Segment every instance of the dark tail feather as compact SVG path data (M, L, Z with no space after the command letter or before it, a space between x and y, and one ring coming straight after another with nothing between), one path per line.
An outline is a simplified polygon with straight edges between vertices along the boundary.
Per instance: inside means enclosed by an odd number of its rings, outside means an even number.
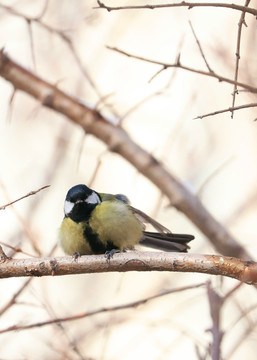
M188 243L194 239L194 236L186 234L165 233L151 232L144 232L144 236L142 237L140 241L140 245L149 247L157 249L164 251L185 252L190 248L188 244Z

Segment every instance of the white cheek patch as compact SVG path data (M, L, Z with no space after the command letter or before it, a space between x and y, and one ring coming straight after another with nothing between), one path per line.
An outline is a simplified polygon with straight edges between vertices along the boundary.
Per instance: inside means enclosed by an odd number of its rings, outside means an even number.
M68 215L72 210L74 206L74 203L71 202L66 200L64 203L64 211L65 215Z
M85 201L86 203L91 204L96 204L100 203L100 200L98 195L94 192L88 196Z

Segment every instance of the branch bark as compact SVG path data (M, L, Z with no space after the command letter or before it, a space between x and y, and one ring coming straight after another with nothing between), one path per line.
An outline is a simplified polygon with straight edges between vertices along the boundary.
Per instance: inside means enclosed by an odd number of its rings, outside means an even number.
M1 258L0 267L0 278L35 276L55 276L71 274L114 272L143 271L162 271L185 272L193 272L227 276L249 284L257 284L257 262L243 261L237 258L214 255L204 255L183 253L153 252L141 252L136 252L116 253L111 260L107 260L105 255L92 255L82 256L75 260L73 257L39 258L15 259Z
M11 60L2 50L0 53L0 75L8 81L12 83L15 89L21 90L32 96L44 105L64 115L74 122L80 125L86 132L95 136L106 144L110 151L116 152L129 162L140 172L156 185L168 198L171 205L186 215L209 239L217 250L222 254L242 258L250 259L251 257L239 243L208 211L203 205L199 198L195 195L181 182L177 178L167 171L164 167L158 160L135 143L121 126L116 126L101 115L97 110L88 107L32 73Z

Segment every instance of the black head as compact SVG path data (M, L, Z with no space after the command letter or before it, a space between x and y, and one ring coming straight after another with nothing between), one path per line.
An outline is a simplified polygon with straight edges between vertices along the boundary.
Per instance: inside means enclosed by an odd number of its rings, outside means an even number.
M64 205L64 209L65 217L70 217L73 221L78 222L84 221L88 219L91 213L95 206L101 202L101 199L98 193L89 188L86 185L80 184L71 188L67 193Z

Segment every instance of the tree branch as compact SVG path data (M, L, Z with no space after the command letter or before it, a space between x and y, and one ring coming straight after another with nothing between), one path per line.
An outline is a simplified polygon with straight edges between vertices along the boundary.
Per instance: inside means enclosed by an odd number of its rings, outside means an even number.
M191 9L195 7L209 7L226 8L234 10L241 11L257 16L257 11L256 9L234 4L205 2L207 3L190 2L182 1L181 3L161 4L153 4L137 5L125 6L111 7L106 5L99 0L97 0L99 7L95 7L98 8L102 8L108 10L106 11L121 10L144 9L150 9L150 10L154 9L163 8L186 7L190 10Z
M252 103L248 104L245 104L233 107L230 107L226 109L218 110L217 110L213 112L202 115L200 115L194 118L195 119L202 119L206 117L215 115L227 112L229 112L233 113L235 111L243 109L257 107L257 103Z
M200 284L195 284L178 288L165 290L157 294L132 302L114 306L106 307L91 311L88 311L81 313L64 317L51 319L45 321L33 323L26 325L14 325L4 329L0 329L0 334L8 332L17 331L28 330L33 328L37 328L49 325L56 324L83 319L84 318L89 317L103 313L135 308L157 298L158 298L175 293L189 290L194 289L201 287L205 285L204 283L198 283Z
M134 252L116 253L113 258L108 261L105 255L92 255L82 256L75 260L74 257L38 258L16 259L10 259L2 257L0 265L0 278L32 276L55 276L71 274L114 272L143 271L162 271L185 272L193 272L227 276L249 284L257 284L257 262L243 261L237 258L214 255L204 255L183 253L161 252L144 252L138 251Z
M117 52L128 57L143 61L157 65L162 66L163 70L169 68L177 68L196 73L202 75L211 77L215 78L220 82L224 82L235 85L239 88L239 86L252 92L253 93L257 93L257 88L246 83L243 83L223 76L218 74L213 71L206 71L193 68L186 66L181 64L180 60L180 56L179 59L174 63L166 63L156 60L149 59L144 57L132 54L120 49L115 47L107 46L107 49Z
M15 88L23 91L29 94L38 100L44 105L64 115L74 122L80 125L86 132L95 136L106 144L110 150L119 154L136 168L140 172L156 185L168 198L172 206L183 213L205 234L220 253L231 256L250 259L251 257L241 245L236 240L208 211L203 205L199 198L190 192L186 186L182 184L179 180L166 170L158 160L135 143L121 126L116 126L105 118L96 110L88 107L74 98L70 96L33 74L10 59L2 50L0 53L0 75L8 81L12 83Z
M31 191L27 194L19 198L4 205L0 206L0 210L5 210L5 208L27 197L34 195L42 190L47 188L51 186L50 185L46 185L36 190L32 191Z
M242 28L243 24L246 25L245 20L245 11L242 11L242 12L238 25L237 41L236 52L236 57L235 72L234 79L237 83L239 70L240 52L241 40ZM234 84L234 88L232 98L232 108L236 107L235 106L236 95L238 92L237 86L238 85ZM246 0L245 3L245 7L248 7L250 0ZM232 110L231 114L231 118L233 118L233 116L234 112Z

